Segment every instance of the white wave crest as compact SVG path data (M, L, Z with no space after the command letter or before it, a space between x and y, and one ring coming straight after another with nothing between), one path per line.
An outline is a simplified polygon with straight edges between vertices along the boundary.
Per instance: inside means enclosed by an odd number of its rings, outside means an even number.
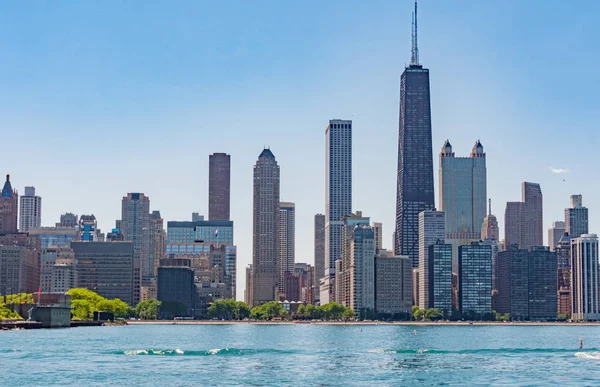
M589 359L593 359L600 360L600 352L579 352L575 353L575 356L579 358Z

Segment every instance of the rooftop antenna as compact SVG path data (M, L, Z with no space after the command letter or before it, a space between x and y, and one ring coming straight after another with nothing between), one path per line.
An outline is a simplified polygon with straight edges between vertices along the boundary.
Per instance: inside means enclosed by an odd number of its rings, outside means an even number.
M418 41L418 37L417 33L418 29L417 12L417 1L415 0L415 7L414 11L412 15L412 35L411 33L412 40L411 61L411 65L419 65Z
M491 215L492 214L491 205L491 198L489 198L489 211L488 215Z

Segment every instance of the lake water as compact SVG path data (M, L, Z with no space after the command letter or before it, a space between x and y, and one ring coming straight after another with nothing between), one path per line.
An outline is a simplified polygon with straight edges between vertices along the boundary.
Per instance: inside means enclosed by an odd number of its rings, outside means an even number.
M567 385L600 386L600 326L368 326L278 325L134 325L121 327L96 327L55 330L0 331L0 386L99 385L128 385L207 386L218 385L319 386L473 385L534 386L563 384ZM581 336L585 349L578 350L578 340Z

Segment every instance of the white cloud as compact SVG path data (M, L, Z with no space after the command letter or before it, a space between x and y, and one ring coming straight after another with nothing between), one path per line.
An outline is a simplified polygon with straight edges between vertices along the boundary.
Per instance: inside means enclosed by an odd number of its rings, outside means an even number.
M559 168L557 168L549 167L552 173L556 174L560 174L569 173L570 171L569 169Z

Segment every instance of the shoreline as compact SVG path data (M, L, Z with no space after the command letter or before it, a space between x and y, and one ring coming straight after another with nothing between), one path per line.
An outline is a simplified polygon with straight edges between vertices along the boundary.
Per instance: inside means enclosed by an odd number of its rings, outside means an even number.
M199 320L136 320L134 321L127 321L127 325L301 325L327 325L350 326L453 326L600 326L600 322L425 322L411 321L379 322L373 321L369 322L359 321L344 322L334 321L328 322L324 321L316 322L273 321L231 321Z

